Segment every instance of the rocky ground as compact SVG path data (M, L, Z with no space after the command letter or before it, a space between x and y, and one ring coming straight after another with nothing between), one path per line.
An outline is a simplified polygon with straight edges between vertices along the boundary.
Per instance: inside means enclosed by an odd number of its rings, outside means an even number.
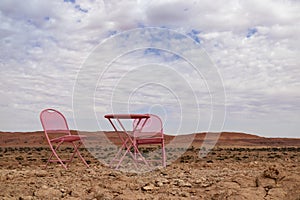
M82 149L83 154L90 164L90 168L86 168L77 157L67 171L57 164L51 163L47 169L43 168L50 152L46 147L1 147L0 152L0 199L233 199L291 199L295 200L300 199L300 147L294 147L270 147L240 148L218 147L212 150L209 154L202 158L198 157L198 148L189 148L187 152L174 162L169 164L166 168L144 173L128 173L114 170L100 163L97 159L93 158L89 152Z

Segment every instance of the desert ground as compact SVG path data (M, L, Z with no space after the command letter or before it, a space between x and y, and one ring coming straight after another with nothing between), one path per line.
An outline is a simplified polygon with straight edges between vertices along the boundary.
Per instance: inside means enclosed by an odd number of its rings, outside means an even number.
M218 139L216 146L203 156L198 156L205 136L210 136L209 133L196 134L190 146L176 159L170 159L183 149L179 143L178 147L166 148L168 163L167 168L157 168L148 172L138 173L116 170L111 168L94 154L92 150L82 146L80 151L91 167L86 168L79 158L75 158L67 171L57 163L50 163L46 169L45 164L51 153L42 132L20 133L10 133L0 132L0 199L108 199L234 199L238 200L243 199L287 199L300 200L300 138L265 138L250 134L236 133L222 133ZM67 147L63 147L60 152L64 154L72 150ZM166 136L167 144L175 138L171 136ZM110 148L102 148L104 152L110 153ZM111 136L110 140L116 143L117 139ZM144 152L149 150L145 147L140 151Z

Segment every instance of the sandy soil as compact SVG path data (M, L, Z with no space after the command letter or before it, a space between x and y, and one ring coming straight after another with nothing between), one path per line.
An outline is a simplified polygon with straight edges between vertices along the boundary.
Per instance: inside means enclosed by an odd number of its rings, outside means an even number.
M93 157L85 148L80 150L91 166L87 168L76 158L68 170L64 170L59 164L51 163L46 170L44 166L50 153L49 149L43 144L39 146L3 145L0 149L0 199L296 199L300 200L300 144L292 147L274 145L270 146L219 146L214 148L209 154L202 158L199 157L199 149L192 145L189 150L174 162L168 164L167 168L159 169L149 172L140 174L117 171L106 166ZM170 156L175 149L167 151ZM67 152L71 149L62 149L62 152ZM2 142L8 138L1 137Z

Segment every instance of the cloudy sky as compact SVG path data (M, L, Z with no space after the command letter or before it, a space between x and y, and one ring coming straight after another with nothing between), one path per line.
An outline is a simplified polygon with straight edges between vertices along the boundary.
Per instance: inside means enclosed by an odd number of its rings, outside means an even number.
M42 109L50 107L55 108L63 112L67 118L71 128L96 129L90 122L95 118L100 128L107 129L102 115L112 112L151 112L161 115L166 123L166 132L178 131L182 132L213 131L239 131L272 137L300 137L300 2L293 0L253 0L207 1L155 0L149 1L131 0L123 1L111 0L62 0L48 1L30 0L26 1L0 0L0 66L1 70L0 105L0 131L19 131L40 130L39 113ZM140 29L156 28L156 32L145 38ZM84 109L93 109L93 115ZM212 63L204 61L208 57ZM125 35L128 39L123 41Z

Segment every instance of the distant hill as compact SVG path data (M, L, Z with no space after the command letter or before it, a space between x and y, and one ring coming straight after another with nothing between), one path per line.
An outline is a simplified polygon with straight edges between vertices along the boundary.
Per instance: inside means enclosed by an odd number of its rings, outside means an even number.
M279 146L277 147L286 146L300 146L300 138L270 138L258 136L257 135L238 132L223 132L221 133L197 133L194 140L193 145L197 146L203 142L204 140L207 141L213 141L217 140L217 145L220 146Z
M192 141L192 146L199 147L204 141L207 143L213 143L213 144L217 141L216 146L228 146L226 147L235 146L247 146L251 147L264 146L274 146L278 147L293 146L300 146L300 138L269 138L258 136L254 134L241 133L237 132L223 132L221 133L197 133L177 136L165 135L166 144L172 142L180 145L180 143L184 144L185 142ZM0 132L0 147L6 147L39 146L48 146L43 131L37 131L35 132ZM116 144L120 144L120 139L119 141L118 135L113 132L105 132L105 134L100 134L100 132L80 132L80 134L84 134L93 138L94 138L95 142L99 142L101 145L101 141L105 142L108 140ZM77 131L72 131L72 134L77 134Z

